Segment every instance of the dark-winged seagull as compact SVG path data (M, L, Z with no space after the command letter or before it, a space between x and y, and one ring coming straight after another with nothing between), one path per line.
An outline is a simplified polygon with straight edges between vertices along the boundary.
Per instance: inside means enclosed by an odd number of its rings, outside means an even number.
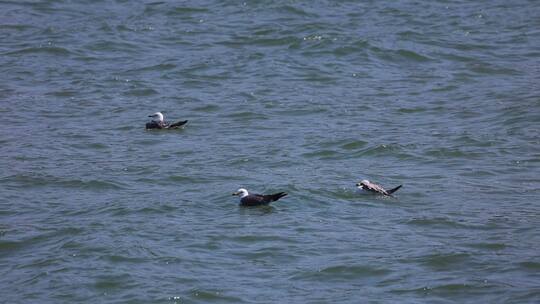
M164 121L164 117L162 113L161 112L157 112L148 116L152 118L152 121L147 123L146 124L146 129L175 129L186 124L188 120L183 121L179 121L175 123L170 124L170 123Z
M241 188L231 195L240 197L240 206L254 206L267 205L274 201L276 201L288 194L284 192L280 192L275 194L264 195L258 194L249 194L247 190L243 188Z
M382 187L379 185L373 183L368 180L363 180L355 185L361 190L370 193L379 194L387 196L393 196L391 195L403 186L401 185L400 185L394 188L387 190L386 190Z

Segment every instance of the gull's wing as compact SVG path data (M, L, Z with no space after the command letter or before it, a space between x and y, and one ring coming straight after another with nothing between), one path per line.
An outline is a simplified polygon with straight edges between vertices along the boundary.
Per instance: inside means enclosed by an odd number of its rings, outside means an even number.
M385 195L389 195L389 194L385 189L378 185L370 182L364 184L365 188L365 190L372 192L381 194Z
M175 123L169 125L167 128L177 128L187 123L189 121L187 120L183 121L179 121Z
M267 195L255 194L251 194L241 199L241 205L248 206L250 206L265 205L278 200L282 197L286 196L287 194L283 192L279 192L279 193Z

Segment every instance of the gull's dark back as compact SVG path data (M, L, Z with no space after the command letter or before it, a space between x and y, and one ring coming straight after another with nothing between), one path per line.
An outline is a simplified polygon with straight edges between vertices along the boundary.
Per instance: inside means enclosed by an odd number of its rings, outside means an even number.
M183 121L181 121L171 124L170 124L167 122L157 122L153 121L146 123L146 129L174 129L184 125L189 121L187 120Z
M283 197L287 195L287 193L283 192L279 192L279 193L267 195L255 194L251 194L241 199L240 205L243 206L256 206L267 205L274 201L276 201Z

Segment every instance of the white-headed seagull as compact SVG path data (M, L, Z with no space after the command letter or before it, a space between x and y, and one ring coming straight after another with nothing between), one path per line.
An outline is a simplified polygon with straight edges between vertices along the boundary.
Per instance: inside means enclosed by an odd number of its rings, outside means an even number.
M275 194L264 195L258 194L249 194L247 190L243 188L239 189L231 195L235 196L239 196L240 200L240 206L256 206L267 205L287 195L288 194L284 192L280 192Z
M364 192L376 194L380 194L386 196L393 196L391 195L403 186L401 185L400 185L394 188L387 190L386 190L381 186L371 182L368 180L363 180L355 185L362 191Z
M184 125L189 121L187 120L183 121L179 121L171 124L165 121L164 122L164 117L162 113L161 112L157 112L148 116L152 118L152 121L147 123L146 124L146 129L175 129L180 127Z

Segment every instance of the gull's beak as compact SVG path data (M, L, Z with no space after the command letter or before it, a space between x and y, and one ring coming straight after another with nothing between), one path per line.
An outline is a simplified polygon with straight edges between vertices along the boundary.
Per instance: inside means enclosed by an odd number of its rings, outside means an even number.
M232 193L232 196L236 196L240 193L239 192L236 192Z

